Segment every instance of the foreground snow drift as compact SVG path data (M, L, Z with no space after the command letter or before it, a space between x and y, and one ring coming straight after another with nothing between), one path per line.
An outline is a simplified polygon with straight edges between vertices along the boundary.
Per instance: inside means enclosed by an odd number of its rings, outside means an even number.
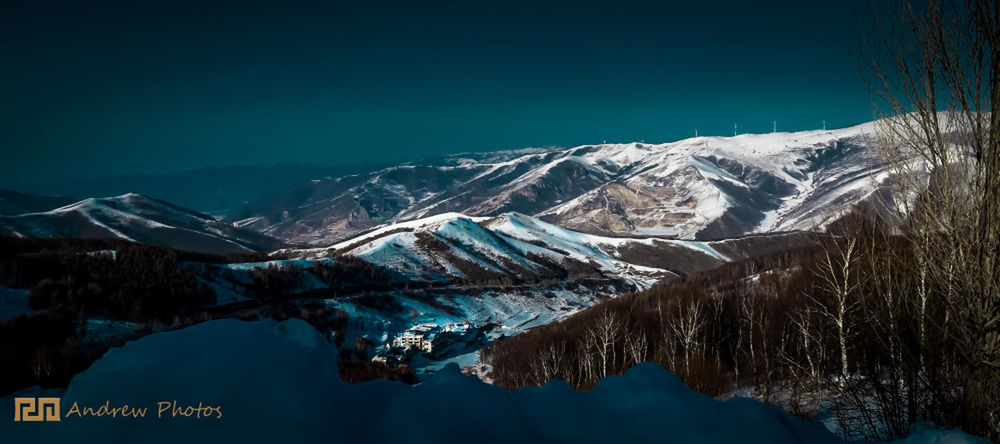
M512 393L486 384L450 366L430 380L416 387L382 381L351 385L339 380L334 350L316 330L300 320L244 322L223 319L168 333L155 334L113 350L73 380L62 397L63 420L59 423L28 423L0 422L0 434L12 442L178 442L194 440L208 442L275 442L281 440L316 442L497 442L514 440L607 442L622 441L733 442L832 442L836 439L823 429L746 398L720 402L686 389L677 377L657 366L642 364L622 376L609 377L589 392L576 392L560 381ZM122 418L65 416L74 403L97 408L108 400L112 406L150 407L145 418ZM221 406L222 418L171 417L169 410L157 420L157 402L176 400L179 405ZM0 414L12 418L12 399L0 401Z

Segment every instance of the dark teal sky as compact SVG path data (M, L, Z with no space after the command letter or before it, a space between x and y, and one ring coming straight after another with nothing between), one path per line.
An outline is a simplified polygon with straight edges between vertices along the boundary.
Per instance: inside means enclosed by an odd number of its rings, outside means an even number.
M700 134L730 135L735 121L744 132L768 132L774 119L782 130L814 129L825 119L831 128L869 120L872 114L850 50L865 3L720 1L636 3L618 0L594 4L582 2L209 2L86 2L6 1L0 9L0 185L132 172L168 172L205 166L289 162L332 164L406 159L466 151L618 141L668 141Z

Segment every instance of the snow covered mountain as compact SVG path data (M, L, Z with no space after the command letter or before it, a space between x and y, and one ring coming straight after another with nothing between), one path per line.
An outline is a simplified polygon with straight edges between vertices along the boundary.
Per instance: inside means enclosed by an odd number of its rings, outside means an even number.
M633 289L647 288L658 280L715 267L726 262L765 252L766 248L749 239L707 242L642 237L630 238L600 236L572 231L520 213L505 213L495 217L471 217L456 213L446 213L425 218L389 225L329 247L279 251L281 255L297 259L314 259L344 255L357 257L394 271L412 281L448 282L456 280L475 283L494 282L530 283L544 281L560 281L570 278L618 279ZM780 249L799 246L808 241L803 234L773 235L767 242Z
M57 178L41 183L15 186L18 190L41 195L69 195L85 197L112 196L133 192L163 200L210 215L227 214L238 210L248 203L274 194L288 187L317 177L338 176L363 172L385 167L390 165L352 164L331 166L314 164L280 163L272 165L250 166L238 165L201 168L173 173L137 173L65 180ZM79 198L61 204L35 211L43 211L74 203ZM4 196L0 190L0 200Z
M480 217L518 211L580 232L609 236L656 236L686 239L711 239L774 231L811 229L832 219L871 195L886 175L872 148L874 124L870 123L837 130L743 135L732 137L700 137L662 144L607 144L566 148L534 149L458 155L420 164L404 165L364 174L310 181L248 206L226 220L291 242L325 245L349 238L376 226L451 212Z
M141 195L132 193L115 197L87 199L49 211L21 214L10 216L0 216L0 235L11 235L21 237L37 237L118 238L153 245L164 245L187 251L224 254L233 252L268 251L282 246L282 242L249 230L240 229L217 221L210 216Z
M791 133L749 134L732 137L701 137L645 148L647 155L631 168L635 172L590 191L570 201L540 213L539 217L570 228L597 233L674 235L683 238L706 239L740 236L753 233L813 229L833 220L856 204L869 198L887 176L874 150L873 123L838 130Z
M442 325L466 321L489 330L485 344L503 335L511 335L567 317L604 299L651 287L657 281L708 269L749 256L800 247L814 241L812 233L788 233L757 235L738 239L707 242L651 238L616 238L574 232L520 213L507 213L491 218L448 213L384 226L347 241L321 248L279 250L272 254L273 259L265 262L185 265L216 292L220 306L249 300L254 296L255 270L295 267L302 271L293 297L322 303L329 312L343 312L351 321L340 336L349 343L363 337L382 346L412 326L427 323ZM357 262L346 258L356 258L385 271L379 278L380 288L374 291L333 286L325 270ZM477 347L461 352L412 364L419 373L432 370L447 361L470 365L477 360ZM233 304L234 315L244 307Z

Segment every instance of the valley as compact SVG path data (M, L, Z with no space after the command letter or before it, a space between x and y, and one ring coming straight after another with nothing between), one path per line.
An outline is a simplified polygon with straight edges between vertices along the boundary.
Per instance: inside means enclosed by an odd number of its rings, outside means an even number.
M306 317L341 347L346 361L368 362L392 347L393 340L416 325L442 325L467 322L483 335L459 353L410 353L393 364L409 364L419 376L454 361L470 369L478 360L478 350L496 340L564 319L599 302L744 259L814 245L816 230L871 197L883 175L870 148L870 124L837 130L698 138L663 144L616 144L464 154L356 174L305 181L255 201L226 216L210 216L136 193L70 203L45 196L13 195L18 203L0 218L0 234L25 238L109 238L193 253L180 256L177 265L215 298L213 303L184 308L189 319L288 317ZM120 328L108 334L107 346L141 333L116 321L136 320L128 315L86 310L91 333L107 322ZM46 303L26 301L36 282L7 277L9 292L23 291L25 301L6 302L25 313L46 309ZM104 254L113 268L116 245L89 248L77 245L68 248L78 254ZM103 339L91 337L85 341L100 348Z

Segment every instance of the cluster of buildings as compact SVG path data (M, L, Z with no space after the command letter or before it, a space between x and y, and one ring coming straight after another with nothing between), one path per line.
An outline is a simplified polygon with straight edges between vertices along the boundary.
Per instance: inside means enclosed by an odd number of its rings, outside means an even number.
M414 326L410 328L393 340L392 346L406 349L412 349L429 353L433 351L436 339L441 332L456 333L462 334L468 331L471 327L471 323L467 320L461 323L454 323L441 326L431 323L427 323Z
M432 351L434 338L439 327L435 324L426 323L428 324L422 324L412 327L404 332L398 337L394 339L392 345L395 347L415 349L429 353Z

